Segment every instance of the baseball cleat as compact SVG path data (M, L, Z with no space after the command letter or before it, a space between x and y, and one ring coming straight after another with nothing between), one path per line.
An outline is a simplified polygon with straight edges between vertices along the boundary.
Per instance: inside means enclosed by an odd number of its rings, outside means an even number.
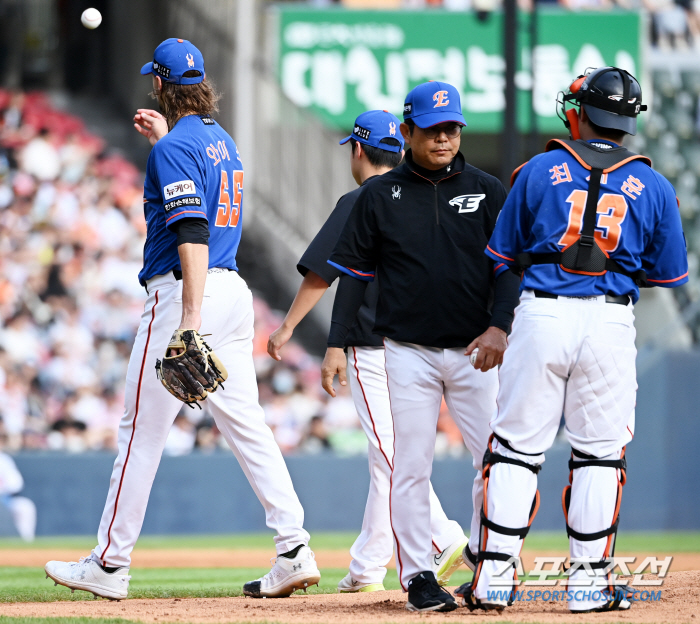
M449 546L438 555L434 555L432 559L432 569L437 579L439 585L444 586L448 583L453 573L464 563L463 554L463 550L468 547L469 540L466 537L455 542Z
M54 579L55 585L59 584L67 587L72 590L80 590L90 592L94 595L113 600L121 600L127 598L130 576L128 567L121 567L110 573L105 571L99 563L93 554L89 556L81 558L79 562L49 561L44 568L48 578Z
M363 583L353 579L349 572L339 583L337 587L339 593L348 593L367 592L384 591L385 589L383 583Z
M277 557L271 571L259 579L246 583L243 588L243 593L247 596L258 598L287 597L297 590L304 590L319 583L321 576L315 561L314 552L307 546L302 546L293 559L285 557Z
M431 571L425 571L420 573L408 582L408 601L405 606L406 610L413 612L420 612L433 611L446 612L455 610L458 607L452 595L441 587L438 583L434 573Z

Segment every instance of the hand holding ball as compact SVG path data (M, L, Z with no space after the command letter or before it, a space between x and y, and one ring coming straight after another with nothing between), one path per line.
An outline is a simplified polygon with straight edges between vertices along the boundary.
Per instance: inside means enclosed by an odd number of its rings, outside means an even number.
M82 13L81 18L81 22L83 26L89 29L94 29L98 27L101 23L102 19L101 13L97 9L93 8L88 8Z
M479 349L475 348L470 355L470 362L474 367L478 356Z

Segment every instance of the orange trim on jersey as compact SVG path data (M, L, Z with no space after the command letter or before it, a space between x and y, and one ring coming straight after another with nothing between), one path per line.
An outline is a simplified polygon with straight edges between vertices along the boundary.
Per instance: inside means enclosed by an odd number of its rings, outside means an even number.
M375 273L364 273L353 269L349 267L345 267L349 270L358 275L360 275L366 277L375 277Z
M647 281L657 283L670 283L678 281L688 276L688 272L686 272L686 273L679 277L673 279L667 280L659 280L647 279Z
M182 211L173 215L167 219L166 218L166 223L178 216L182 215L183 214L192 213L201 214L206 216L206 213L202 211L186 210L188 211Z
M514 262L514 259L508 257L503 255L496 252L487 245L487 249L492 253L497 256L511 262Z
M498 271L501 267L506 266L505 263L500 263L494 268L494 272Z

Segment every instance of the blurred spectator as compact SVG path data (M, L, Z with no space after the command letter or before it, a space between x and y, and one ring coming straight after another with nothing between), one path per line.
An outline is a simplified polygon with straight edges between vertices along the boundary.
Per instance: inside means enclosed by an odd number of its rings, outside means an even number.
M116 449L119 423L123 412L124 381L131 347L142 311L145 293L137 281L146 230L142 202L142 175L119 155L105 153L103 140L87 132L79 119L53 109L45 95L0 92L0 384L0 416L4 418L8 450L51 450L69 452ZM367 443L347 388L341 389L337 398L330 400L320 387L320 361L293 342L286 345L283 362L274 362L266 352L267 336L280 324L280 315L256 296L253 354L264 415L284 453L317 452L330 449L343 454L366 453ZM178 456L190 452L230 452L206 407L202 412L184 409L173 424L164 452Z

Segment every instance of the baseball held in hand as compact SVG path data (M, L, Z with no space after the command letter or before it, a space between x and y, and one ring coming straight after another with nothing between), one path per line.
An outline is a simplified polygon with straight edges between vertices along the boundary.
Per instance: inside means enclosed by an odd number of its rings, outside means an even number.
M470 356L470 362L473 366L475 365L479 350L478 348L475 348L472 352Z
M81 21L84 26L89 29L94 29L98 27L101 23L102 19L101 13L97 9L93 8L88 8L82 13L81 17Z

